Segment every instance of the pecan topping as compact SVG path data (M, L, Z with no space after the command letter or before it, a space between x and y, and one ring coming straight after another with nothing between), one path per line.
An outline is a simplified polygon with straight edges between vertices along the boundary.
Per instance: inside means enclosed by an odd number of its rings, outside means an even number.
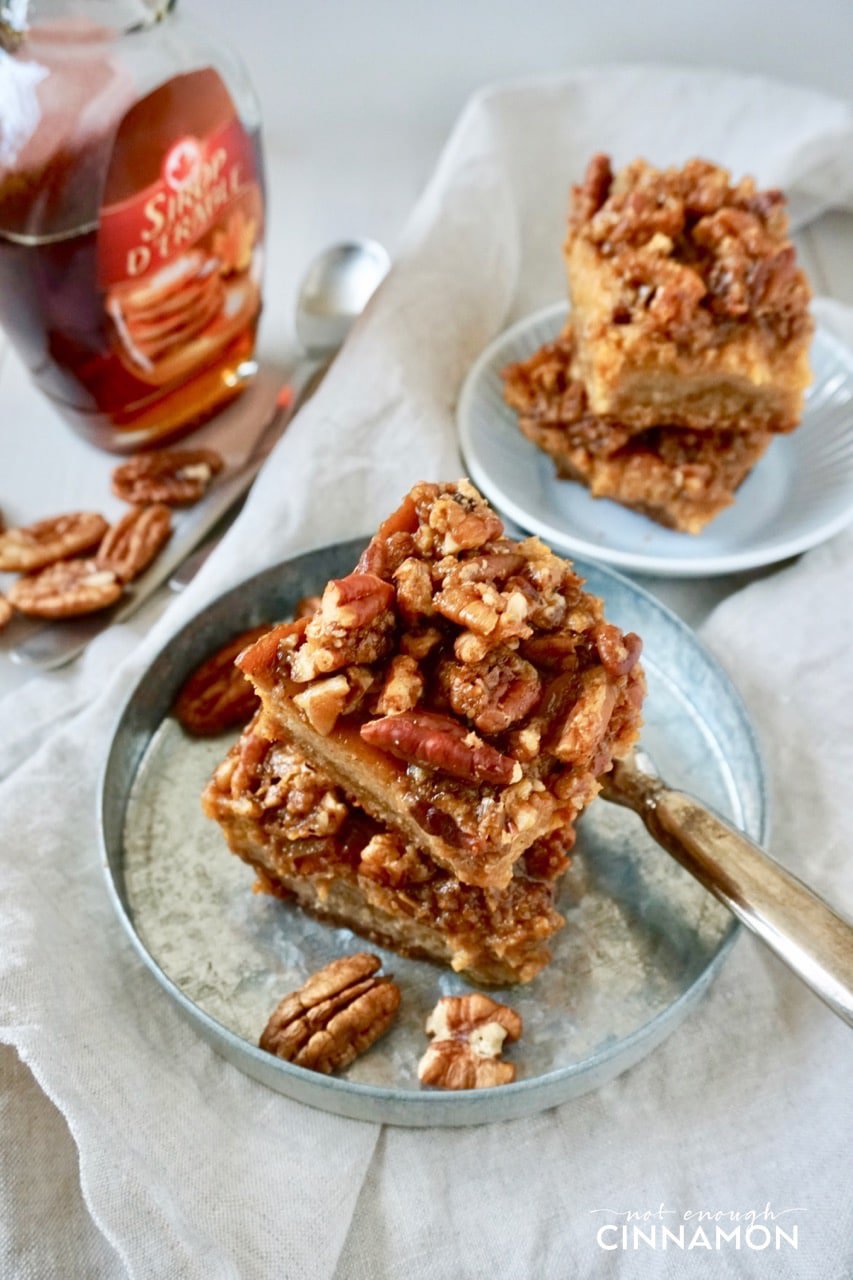
M398 509L382 522L358 562L357 573L371 573L384 578L390 577L405 557L410 554L413 547L412 536L418 528L418 512L411 495L407 495Z
M357 709L374 682L373 674L366 668L352 665L343 673L316 681L294 696L294 701L311 725L323 736L329 736L338 718Z
M436 610L449 620L477 637L485 643L475 647L480 658L491 647L508 640L528 637L532 632L528 623L529 603L524 591L512 586L502 592L494 584L486 582L466 582L458 573L452 573L447 578L441 591L436 595L434 603ZM457 656L464 661L473 660L457 648Z
M751 177L733 183L728 171L702 160L692 160L680 168L657 169L637 159L611 180L606 156L592 159L583 186L574 187L567 248L583 239L611 263L621 285L613 314L614 323L637 325L657 339L702 347L715 343L717 324L737 324L753 316L781 342L808 332L812 323L808 313L810 292L804 273L797 267L794 248L790 243L783 198L777 190L757 192ZM525 391L520 384L516 392L521 402Z
M191 674L180 690L174 705L174 714L185 730L194 736L202 737L213 736L227 729L248 722L258 706L258 698L248 680L234 664L241 652L268 632L269 626L262 625L239 634L209 657Z
M414 657L398 655L391 660L379 698L376 704L376 710L382 715L396 715L414 708L422 696L424 688L424 681Z
M248 813L259 811L273 819L285 838L292 841L333 835L339 831L346 819L348 811L340 793L327 776L307 761L289 743L268 741L264 736L249 729L242 735L236 757L230 755L222 767L226 772L222 779L234 798L249 796Z
M299 707L306 719L321 736L325 737L330 734L342 712L350 693L349 682L343 673L323 679L319 679L294 696L294 703Z
M366 722L360 729L362 738L368 743L409 763L424 765L468 781L507 785L521 779L521 768L517 761L504 755L469 731L465 725L451 717L430 712L409 711L404 713Z
M607 198L613 181L613 174L609 158L606 154L598 153L590 158L581 184L572 187L572 219L578 223L582 223L591 219L599 210Z
M426 1033L434 1038L418 1065L418 1077L422 1083L446 1089L473 1089L494 1087L514 1081L516 1074L515 1065L499 1060L505 1041L516 1042L522 1034L523 1026L521 1017L508 1006L498 1003L482 993L472 993L464 996L442 997L426 1022Z
M409 557L399 566L394 575L398 606L403 617L408 623L413 623L420 617L429 617L433 611L433 589L431 576L428 565L422 560Z
M546 692L543 717L551 726L550 747L556 757L580 770L594 766L596 755L605 739L606 732L618 698L618 687L602 668L593 668L583 673L579 686L573 677L559 677Z
M400 646L403 654L413 657L416 661L420 661L427 657L442 641L441 631L433 627L427 627L422 630L418 629L403 634L400 639Z
M146 507L132 507L105 535L96 555L96 562L103 567L112 569L123 582L128 583L138 576L154 559L171 534L171 512L165 504L154 504Z
M324 592L321 603L322 621L329 626L341 627L348 630L364 627L376 619L389 608L394 597L393 588L374 574L354 572L345 578L331 581Z
M112 570L102 568L92 559L76 559L57 562L34 574L27 575L15 581L8 594L9 602L21 612L32 616L50 619L61 619L94 612L106 608L116 602L122 593L123 585Z
M12 528L0 533L0 572L31 572L59 561L78 556L97 546L108 529L107 521L97 513L77 512L46 519L25 527Z
M618 677L631 671L639 659L642 649L642 641L639 636L632 632L623 635L619 628L609 623L601 623L595 628L594 635L597 650L604 668L611 676Z
M400 1001L400 990L390 978L376 975L381 963L377 957L365 952L335 960L308 979L300 989L284 997L271 1016L260 1038L261 1048L285 1060L308 1069L327 1074L346 1068L388 1030L396 1015Z
M12 606L5 596L0 593L0 632L9 624L13 616L14 611Z
M438 684L456 713L471 720L482 733L491 734L502 732L525 717L534 707L541 693L541 685L535 668L511 650L499 647L479 662L464 664L447 659L440 663L437 672Z
M500 536L503 531L503 523L467 481L460 481L454 491L441 494L433 503L429 515L429 527L442 537L441 547L445 554L454 554L460 551L477 548Z
M393 586L372 574L355 572L342 579L329 581L324 591L319 611L312 616L305 627L305 643L294 652L291 662L291 675L296 682L303 683L351 664L368 664L384 657L390 647L394 618L391 607L394 597Z
M204 495L212 479L224 466L222 457L214 450L204 448L193 450L161 450L139 455L120 465L112 472L112 488L116 496L132 504L164 503L170 506L192 505Z

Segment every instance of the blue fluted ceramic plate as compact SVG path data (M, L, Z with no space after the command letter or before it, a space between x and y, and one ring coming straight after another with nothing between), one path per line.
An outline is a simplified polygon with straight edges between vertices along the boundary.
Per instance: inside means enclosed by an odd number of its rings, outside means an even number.
M471 478L498 509L563 553L585 556L636 572L675 577L708 576L750 569L785 559L827 540L853 520L853 355L820 325L815 334L811 354L814 376L799 429L776 439L738 491L735 503L695 536L668 530L614 502L593 498L582 485L557 478L552 460L520 433L515 413L503 402L500 372L508 363L523 360L558 335L568 315L567 303L558 303L528 317L501 334L474 363L464 385L458 407L459 437Z
M256 1047L259 1034L279 998L332 958L366 945L347 931L319 924L286 903L251 892L253 873L228 851L218 827L200 814L199 793L231 742L189 740L167 712L188 671L239 630L288 615L297 600L352 569L363 545L360 541L319 549L259 574L215 601L171 639L140 680L120 715L105 768L100 797L105 873L116 910L142 961L200 1034L237 1068L296 1100L347 1116L410 1126L475 1124L529 1114L579 1095L632 1066L672 1032L703 995L724 960L737 927L729 915L646 835L635 815L598 800L580 822L576 861L558 903L568 922L555 943L553 964L531 984L502 994L524 1016L525 1036L508 1052L519 1068L516 1084L482 1092L444 1093L419 1087L415 1067L426 1046L423 1022L440 994L468 990L464 980L439 967L379 952L403 990L402 1010L394 1029L339 1078L320 1076L272 1057ZM760 842L767 838L767 812L760 755L744 707L726 676L685 625L644 591L609 570L577 561L592 590L605 598L608 618L643 635L649 687L643 741L666 778L700 796Z

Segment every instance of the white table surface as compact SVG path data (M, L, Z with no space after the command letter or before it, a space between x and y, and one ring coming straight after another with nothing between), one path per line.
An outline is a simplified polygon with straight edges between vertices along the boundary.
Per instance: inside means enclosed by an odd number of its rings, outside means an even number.
M264 115L270 190L269 259L261 352L284 367L295 352L291 315L297 280L309 257L331 240L354 235L373 235L393 250L407 214L430 172L444 138L467 95L481 83L509 76L631 59L723 65L799 81L843 96L849 94L850 50L853 45L853 7L848 0L776 0L770 22L765 0L718 0L713 10L670 0L614 0L599 6L565 4L564 0L471 0L405 7L389 0L357 5L338 0L315 6L292 0L236 6L223 0L197 0L184 6L229 29L258 86ZM77 1274L113 1276L122 1270L114 1253L93 1225L80 1196L75 1145L61 1116L38 1090L30 1072L5 1048L0 1053L0 1143L0 1183L6 1203L28 1203L28 1222L60 1221L78 1262ZM0 338L0 508L8 521L26 521L75 506L91 504L109 514L117 508L106 498L111 460L77 440L30 387L26 373ZM808 230L798 245L816 291L853 304L853 215L833 213ZM747 575L702 584L647 580L647 584L693 624ZM0 1260L15 1257L28 1275L44 1274L36 1236L11 1218ZM0 697L12 695L30 673L8 661L0 638ZM25 1133L13 1118L24 1111L29 1118Z

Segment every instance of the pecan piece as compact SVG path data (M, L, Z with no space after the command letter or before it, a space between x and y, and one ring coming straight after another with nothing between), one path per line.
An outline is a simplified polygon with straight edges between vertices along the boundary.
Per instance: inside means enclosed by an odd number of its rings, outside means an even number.
M234 662L242 651L269 631L269 626L262 625L239 634L205 660L189 677L180 689L173 708L176 717L184 729L194 736L202 737L213 736L229 728L248 722L259 705L259 700L252 686Z
M419 525L417 509L411 495L407 495L398 509L383 521L359 560L356 571L362 573L372 573L384 578L390 577L396 568L414 547L412 537Z
M50 619L61 619L94 612L109 607L122 595L123 584L112 570L100 567L94 559L74 559L57 562L37 572L18 579L8 592L9 602L22 613L32 616Z
M371 663L385 656L390 646L394 617L390 607L394 597L394 587L374 575L355 572L342 579L329 581L324 591L319 611L308 620L305 629L305 643L294 652L291 662L291 675L295 682L304 683L349 665Z
M461 996L442 997L428 1018L425 1029L433 1040L418 1064L418 1077L422 1083L446 1089L468 1089L489 1088L512 1082L516 1075L515 1065L499 1060L505 1040L518 1041L523 1029L522 1019L515 1011L480 992Z
M138 576L154 559L171 534L171 512L165 504L154 504L146 507L140 506L133 507L114 525L108 530L99 547L95 559L102 567L112 569L123 582L128 583Z
M330 734L343 710L350 693L349 682L343 673L317 680L295 695L293 700L309 723L324 738Z
M593 763L603 741L618 698L618 687L601 667L585 671L579 682L571 676L560 676L547 690L544 701L543 719L550 729L549 742L550 749L557 758L579 770L588 769Z
M437 672L438 685L457 714L470 719L481 732L491 734L502 732L525 717L534 707L541 694L541 684L535 667L511 650L499 647L479 662L465 664L446 659L439 664Z
M388 1030L396 1015L400 1001L400 990L390 978L376 975L381 963L377 957L364 952L336 959L309 978L300 989L284 997L272 1014L259 1040L261 1048L289 1062L325 1074L346 1068Z
M394 574L398 606L403 617L410 625L414 623L421 617L427 617L433 614L433 589L431 576L428 565L422 560L410 556L403 561Z
M108 528L107 522L100 514L89 512L75 512L46 519L24 527L8 529L0 534L0 572L32 572L56 562L78 556L98 545Z
M132 504L164 503L170 506L192 505L204 495L212 479L224 466L222 457L212 449L203 448L194 450L161 450L139 455L115 468L112 474L112 490L117 497Z
M382 715L394 715L413 709L421 698L424 688L424 679L414 658L406 655L398 655L391 660L375 709Z
M408 711L403 713L369 721L362 725L360 732L363 739L371 745L409 763L424 765L471 782L504 785L519 781L521 777L521 767L515 759L504 755L482 740L459 721L449 716L423 711Z
M366 668L352 665L345 672L314 682L294 696L293 700L316 731L325 737L330 734L340 716L357 710L374 681L373 673Z
M321 618L324 623L349 630L367 626L388 609L394 597L393 587L373 574L353 572L343 579L331 580L324 591L321 603Z
M12 606L5 596L0 593L0 632L9 624L13 616L14 611Z
M610 675L616 677L628 674L638 662L642 649L642 641L636 633L630 632L623 635L619 628L609 623L601 623L594 629L594 638L597 650L603 666Z
M478 492L468 481L462 480L451 491L442 493L435 498L429 513L429 528L442 537L441 547L444 554L454 554L462 551L481 547L502 534L504 525L495 512L487 505Z

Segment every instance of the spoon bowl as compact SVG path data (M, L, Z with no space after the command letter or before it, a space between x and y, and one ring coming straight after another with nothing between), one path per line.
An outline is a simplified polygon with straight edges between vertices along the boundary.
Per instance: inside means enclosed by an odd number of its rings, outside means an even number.
M295 316L296 331L301 347L310 358L321 359L335 352L343 343L350 329L389 270L390 260L386 250L375 241L365 239L346 242L330 246L310 263L300 287Z

